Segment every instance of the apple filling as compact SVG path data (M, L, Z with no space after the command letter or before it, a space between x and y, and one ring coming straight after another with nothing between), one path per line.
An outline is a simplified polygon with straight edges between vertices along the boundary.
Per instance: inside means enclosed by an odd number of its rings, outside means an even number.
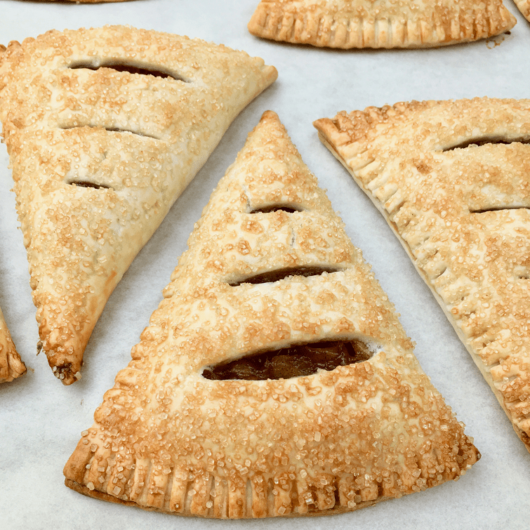
M326 273L330 273L337 272L337 269L318 267L300 267L296 268L288 268L271 271L246 278L238 282L230 283L231 286L236 287L244 283L257 284L276 282L291 276L300 276L307 277L319 275Z
M249 380L286 379L303 376L309 376L320 370L333 371L336 367L358 363L370 359L372 353L364 342L357 340L349 341L329 341L309 344L297 345L244 357L231 362L205 368L202 375L206 378L212 380Z

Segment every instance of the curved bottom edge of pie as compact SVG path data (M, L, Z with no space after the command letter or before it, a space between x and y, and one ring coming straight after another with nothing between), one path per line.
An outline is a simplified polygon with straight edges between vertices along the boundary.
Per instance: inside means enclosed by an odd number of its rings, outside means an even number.
M195 514L189 512L185 513L170 511L150 506L139 504L133 501L123 500L107 493L95 490L91 490L87 487L71 479L65 478L65 485L69 488L77 492L86 496L116 504L136 507L148 511L187 517L198 517L208 519L220 519L213 516L203 516ZM314 512L304 513L298 513L296 512L284 515L274 515L273 518L280 517L285 518L335 515L347 513L372 506L386 500L391 500L395 497L389 497L381 496L374 500L360 502L353 508L342 506L337 506L328 510L319 510ZM250 515L244 515L241 519L259 519ZM234 517L226 517L225 520L234 520ZM270 515L261 518L270 518Z

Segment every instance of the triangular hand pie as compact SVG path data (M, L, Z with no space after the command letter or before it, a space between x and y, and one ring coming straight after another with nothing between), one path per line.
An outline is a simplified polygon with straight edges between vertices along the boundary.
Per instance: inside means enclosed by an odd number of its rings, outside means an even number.
M177 514L219 518L313 515L346 512L439 484L462 475L480 456L458 421L422 371L393 308L358 250L353 246L331 204L304 163L275 113L267 111L224 178L220 181L189 240L189 249L181 258L160 305L132 353L133 360L119 375L95 415L95 424L85 432L65 468L66 484L79 492L102 499Z
M530 147L530 100L497 100L484 98L458 101L401 103L393 107L369 108L363 112L339 113L333 120L321 119L314 123L323 142L344 165L361 188L373 201L396 234L499 400L520 438L530 451Z
M493 36L509 30L516 24L516 19L504 6L502 0L408 0L404 1L384 0L262 0L248 24L249 31L259 37L298 44L309 44L315 46L347 49L354 48L418 48L442 46L472 41Z
M12 340L1 310L0 308L0 383L6 382L10 382L14 379L22 375L26 372L26 368L19 355Z
M246 105L277 78L276 70L243 52L179 36L118 26L95 29L47 33L40 37L9 45L0 72L0 116L13 172L18 211L28 255L41 344L55 375L68 385L79 378L84 349L107 300L140 249L147 242L177 198L205 162L234 118Z
M525 18L530 22L530 0L514 0L515 3L518 8Z

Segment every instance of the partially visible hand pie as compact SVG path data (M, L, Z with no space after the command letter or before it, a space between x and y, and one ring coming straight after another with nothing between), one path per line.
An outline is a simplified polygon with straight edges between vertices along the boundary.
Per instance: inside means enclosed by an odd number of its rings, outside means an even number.
M528 21L530 21L530 0L514 0L515 3L518 8Z
M62 32L51 31L35 39L8 45L0 71L0 117L13 171L18 212L28 255L41 344L55 375L66 385L78 380L85 346L109 296L134 258L159 225L170 208L207 159L236 115L277 77L276 69L242 52L185 37L119 26Z
M530 100L499 100L485 99L400 103L393 107L369 108L362 112L340 113L333 119L321 119L314 123L323 142L343 164L385 217L444 311L509 417L517 434L530 451Z
M394 309L358 249L354 248L323 190L306 167L275 113L266 112L213 194L189 240L189 249L181 258L164 293L165 297L132 352L132 361L117 376L114 388L106 393L92 427L85 432L65 468L66 484L78 492L109 501L177 514L229 519L333 514L354 510L459 478L480 456L462 427L420 367Z
M16 349L4 319L1 309L0 310L0 383L9 382L22 375L26 372L26 366L22 361Z
M248 25L249 32L259 37L298 44L309 44L315 46L347 49L354 48L417 48L442 46L472 41L493 36L510 30L516 23L516 19L504 6L502 0L406 0L402 1L386 0L261 0Z

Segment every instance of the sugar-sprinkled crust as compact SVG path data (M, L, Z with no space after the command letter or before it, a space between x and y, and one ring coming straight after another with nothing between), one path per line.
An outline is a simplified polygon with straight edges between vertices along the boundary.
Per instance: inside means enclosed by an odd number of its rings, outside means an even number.
M518 8L525 18L530 22L530 0L514 0L515 3Z
M347 49L356 48L417 48L441 46L472 41L493 36L509 30L516 24L516 19L504 6L502 0L408 0L404 1L382 0L261 0L248 25L249 32L259 37L298 44Z
M106 393L103 404L96 410L94 426L85 432L64 470L67 485L79 492L102 499L175 514L220 518L248 518L332 514L353 510L459 478L480 456L458 421L422 371L392 306L360 254L345 234L343 224L291 142L276 114L267 111L213 194L189 240L189 250L184 253L140 343L133 348L130 365L118 374L114 388ZM376 352L370 360L303 377L256 381L239 380L213 381L200 375L206 366L294 343L357 338L372 344ZM309 277L293 276L274 283L229 285L233 280L289 266L325 266L341 271ZM296 206L297 212L250 213L271 205Z
M1 309L0 310L0 383L9 382L22 375L26 372L26 366L22 361L16 349L4 319Z
M401 103L392 107L368 108L363 112L339 113L333 120L323 119L314 122L322 141L343 164L385 217L438 301L512 422L516 432L530 450L530 292L530 144L530 101L484 99Z
M51 31L35 39L10 43L0 70L0 117L13 171L18 212L28 256L41 343L56 376L68 385L79 379L84 348L110 294L142 246L146 243L175 201L207 159L236 115L277 77L276 69L242 52L185 37L120 26L60 32ZM154 72L158 76L118 71L124 65Z

